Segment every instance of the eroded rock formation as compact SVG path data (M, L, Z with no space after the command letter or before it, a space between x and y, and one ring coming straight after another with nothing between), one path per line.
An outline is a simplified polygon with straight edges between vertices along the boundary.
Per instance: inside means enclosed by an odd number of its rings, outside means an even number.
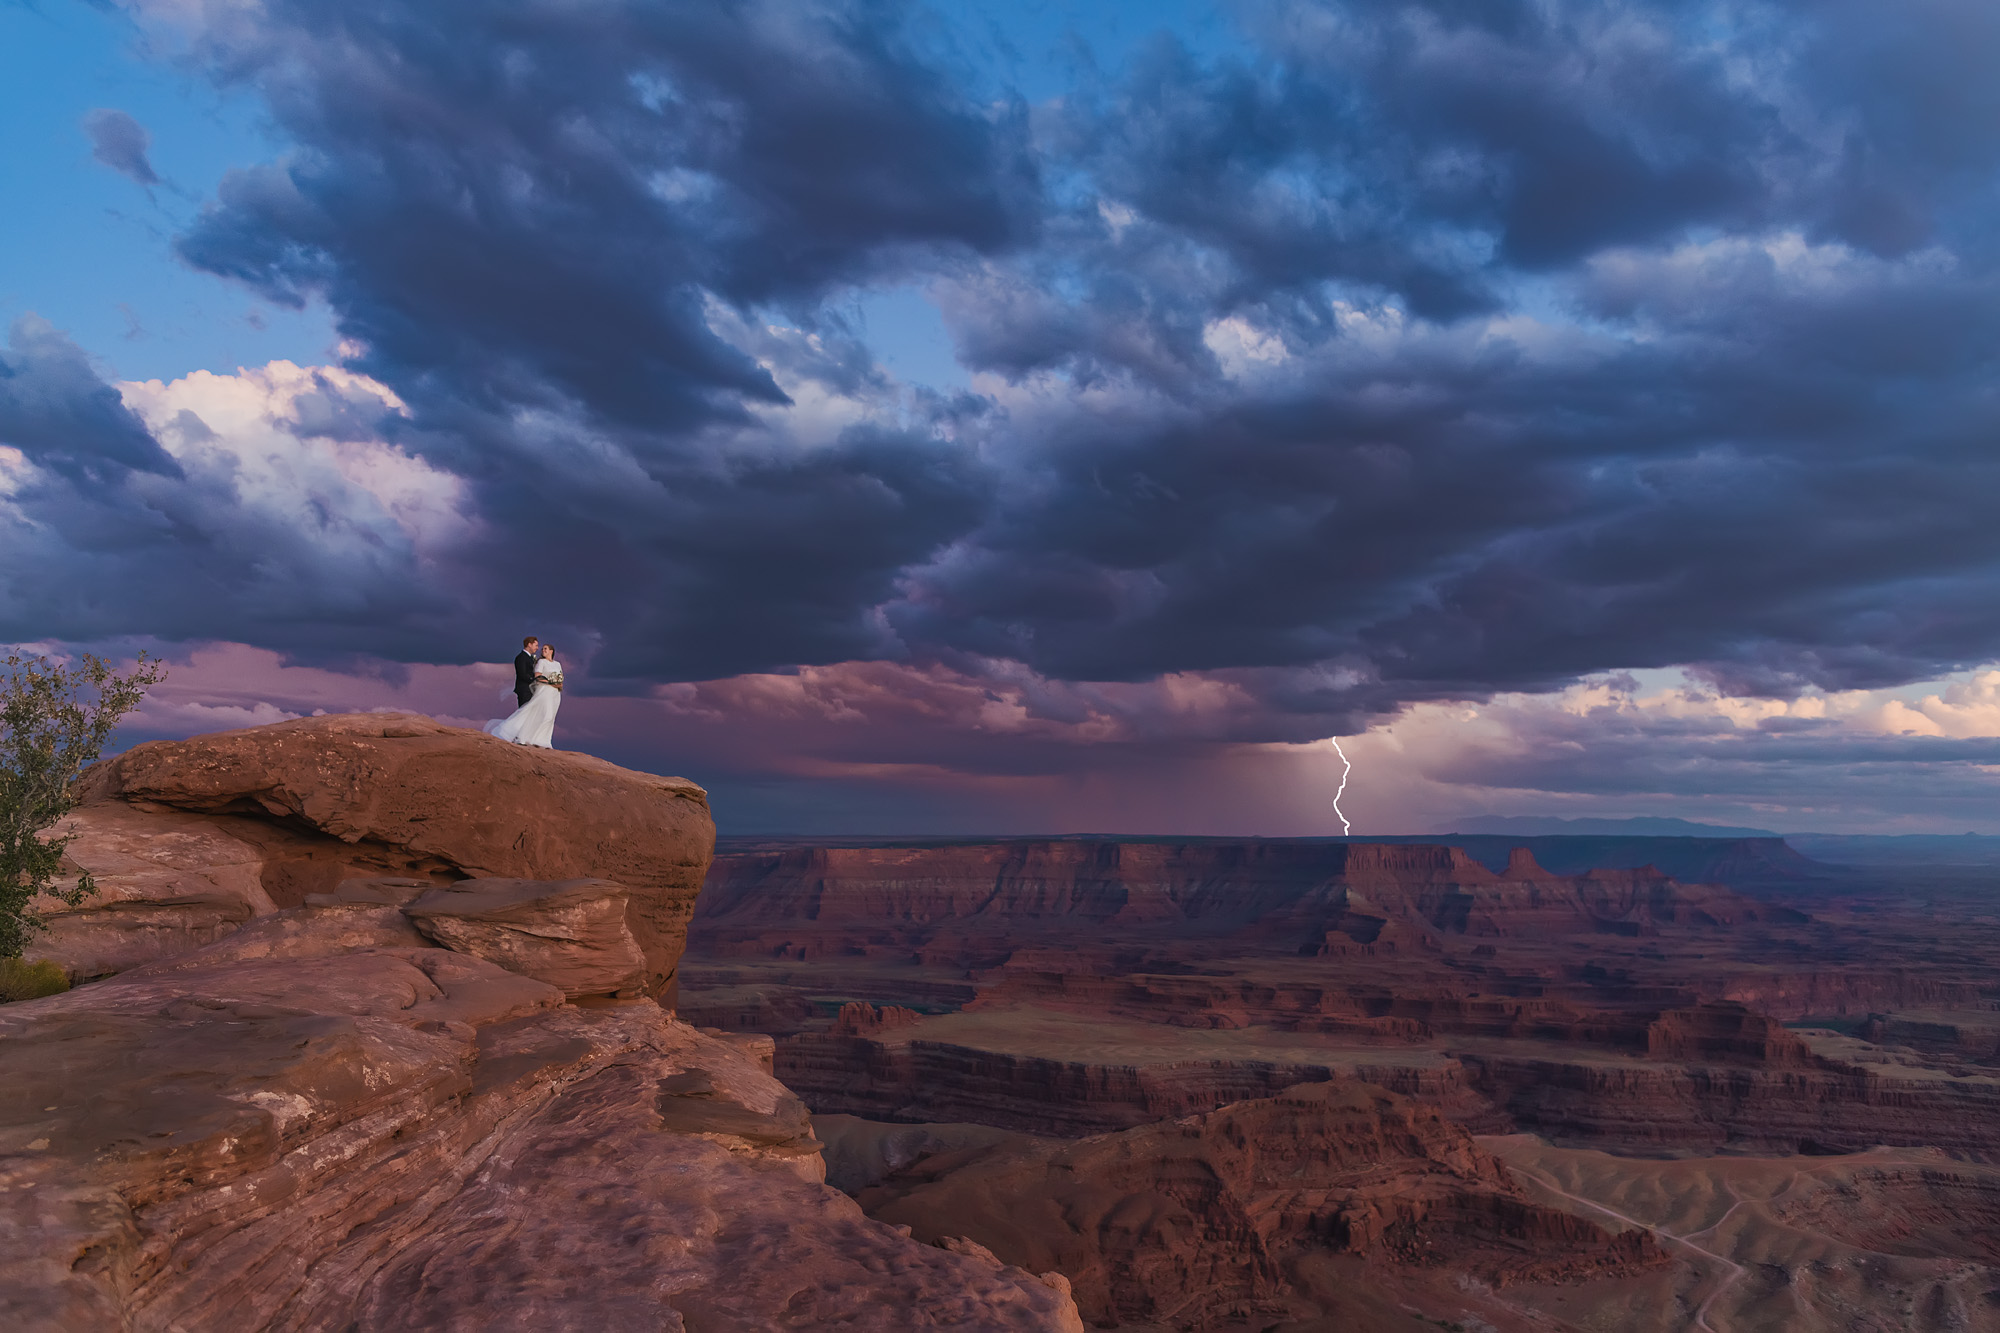
M1456 848L1424 845L1264 842L1125 842L1077 839L926 847L816 848L741 852L718 859L702 901L700 933L709 956L753 956L787 948L803 959L842 929L841 948L914 949L935 962L955 957L976 966L995 926L1017 944L1038 924L1101 925L1128 939L1198 928L1249 931L1268 941L1306 952L1321 950L1331 933L1367 945L1392 920L1423 935L1494 937L1655 933L1664 926L1715 927L1777 917L1795 921L1798 913L1764 906L1717 886L1683 885L1649 868L1551 876L1522 851L1498 874Z
M1295 1269L1300 1258L1348 1255L1379 1265L1453 1269L1494 1285L1622 1276L1666 1261L1645 1231L1608 1232L1596 1224L1528 1200L1498 1161L1434 1110L1367 1084L1345 1081L1305 1085L1197 1115L1074 1142L1013 1136L995 1142L942 1145L857 1190L870 1216L911 1227L920 1240L962 1233L1010 1263L1056 1268L1070 1277L1083 1316L1101 1325L1134 1322L1203 1329L1259 1312L1271 1320L1324 1314Z
M746 850L717 864L684 965L681 933L713 834L700 788L394 715L371 714L142 748L90 774L72 857L105 891L61 920L45 951L92 985L1 1011L0 1182L0 1323L68 1329L487 1327L497 1307L523 1327L1080 1329L1069 1280L1093 1318L1188 1329L1264 1327L1289 1318L1384 1330L1454 1324L1521 1330L1623 1318L1664 1330L1725 1309L1745 1327L1801 1292L1813 1311L1867 1309L1882 1327L1981 1327L1991 1247L1928 1260L1960 1211L1982 1219L2000 1192L1976 1159L2000 1157L1998 932L1970 920L1949 937L1886 904L1767 902L1643 869L1552 875L1527 854L1481 863L1443 846L1071 840L958 846ZM1616 1153L1688 1156L1689 1198L1733 1197L1742 1154L1862 1151L1743 1206L1684 1221L1623 1192L1629 1178L1676 1199L1673 1173ZM911 1123L842 1122L839 1181L882 1221L826 1187L808 1108ZM1840 1277L1855 1262L1898 1274L1886 1293ZM1868 1226L1841 1231L1849 1194L1867 1203ZM662 1010L684 975L687 1026ZM1749 1218L1772 1240L1730 1239Z
M2000 1327L2000 1310L1991 1294L2000 1287L2000 1169L1950 1159L1934 1148L1885 1148L1839 1156L1632 1158L1586 1149L1552 1147L1526 1135L1482 1141L1508 1164L1518 1185L1544 1202L1647 1229L1674 1265L1636 1278L1551 1293L1520 1285L1494 1293L1522 1312L1547 1311L1523 1326L1547 1329L1553 1313L1569 1326L1649 1333L1682 1333L1686 1330L1869 1330L1873 1333L1983 1333ZM1507 1313L1495 1311L1487 1321L1508 1328Z
M555 985L570 998L588 995L640 996L647 979L647 960L628 924L629 891L605 879L578 879L555 883L518 879L471 879L429 889L401 908L420 932L445 947L480 957L513 971Z
M684 779L635 773L587 755L517 746L410 714L361 714L312 718L181 741L145 743L85 774L70 859L97 877L101 895L58 917L55 932L38 950L83 977L106 974L223 934L253 916L302 903L355 877L408 876L442 884L477 877L562 881L588 877L609 880L626 889L625 924L644 956L644 988L670 997L685 933L712 852L714 830L704 790Z
M1020 1261L1065 1265L1090 1316L1157 1330L1480 1327L1500 1330L1750 1328L2000 1329L1991 1248L1947 1234L1954 1208L1976 1229L1991 1210L2000 1151L2000 930L1984 897L1942 914L1897 886L1826 895L1824 875L1758 876L1757 897L1637 868L1552 874L1525 852L1469 858L1443 846L1081 839L822 847L740 840L720 858L692 930L685 1005L698 1021L773 1034L776 1070L836 1134L838 1179L882 1217ZM1445 1134L1362 1167L1316 1135L1354 1134L1336 1093L1360 1080L1400 1094L1522 1166L1508 1182L1446 1163ZM1580 1223L1618 1232L1656 1261L1622 1267L1602 1236L1565 1230ZM1750 869L1782 869L1781 844L1743 849ZM1311 1144L1295 1162L1265 1144ZM1693 860L1729 866L1719 844Z
M825 1168L803 1104L768 1073L768 1039L698 1032L640 993L670 979L712 834L701 789L576 756L531 752L416 718L331 718L139 750L92 774L75 859L103 877L105 899L64 919L54 946L104 977L59 996L0 1007L0 1327L42 1330L509 1328L1080 1330L1066 1280L911 1239L821 1183Z
M822 1164L802 1106L731 1043L702 1036L646 1000L570 1006L559 989L450 950L420 947L395 908L305 907L268 917L218 944L51 998L0 1009L7 1072L0 1104L0 1322L24 1330L489 1327L500 1310L508 1327L1076 1328L1056 1287L1019 1272L911 1242L819 1183Z
M1494 870L1452 847L1391 843L1069 840L881 847L740 847L719 859L692 930L692 1010L702 1022L774 1033L779 1073L817 1110L900 1120L974 1120L1029 1133L1091 1134L1261 1096L1298 1079L1360 1076L1429 1100L1476 1133L1522 1130L1630 1151L1822 1151L1930 1143L2000 1157L2000 1084L1987 1072L2000 940L1980 952L1976 927L1957 933L1951 953L1726 889L1681 883L1645 868L1552 875L1522 850ZM1873 1013L1866 1030L1928 1049L1901 1053L1785 1024L1813 1017L1844 1028ZM912 1011L892 1028L834 1016L842 1001ZM1889 1013L1920 1005L1925 1021L1892 1025Z

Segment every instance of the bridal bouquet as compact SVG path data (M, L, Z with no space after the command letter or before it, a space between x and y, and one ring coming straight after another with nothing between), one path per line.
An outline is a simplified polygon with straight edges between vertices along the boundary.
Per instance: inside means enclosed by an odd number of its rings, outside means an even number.
M559 689L563 688L564 680L563 672L558 671L537 676L538 681L550 684Z

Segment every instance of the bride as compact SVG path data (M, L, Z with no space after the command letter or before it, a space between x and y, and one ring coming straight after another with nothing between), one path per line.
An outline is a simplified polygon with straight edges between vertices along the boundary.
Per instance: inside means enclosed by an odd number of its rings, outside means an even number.
M562 699L563 673L552 644L542 644L534 670L535 680L530 700L507 718L487 722L482 730L503 740L544 748L552 748L554 721Z

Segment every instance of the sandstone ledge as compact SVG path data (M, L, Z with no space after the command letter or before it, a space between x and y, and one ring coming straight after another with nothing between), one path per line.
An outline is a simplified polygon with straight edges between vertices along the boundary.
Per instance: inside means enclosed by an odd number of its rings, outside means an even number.
M430 889L401 908L425 936L448 948L480 957L515 972L558 986L568 998L592 995L640 996L646 979L646 958L627 926L628 892L621 886L599 878L551 882L517 879L473 879Z
M356 714L312 718L171 742L149 742L87 772L69 858L99 880L101 895L57 914L55 933L35 950L83 978L105 975L221 937L246 920L330 892L355 877L405 876L442 884L469 878L610 879L626 889L625 926L644 956L643 989L670 1002L686 931L713 849L714 827L703 788L685 779L637 773L584 754L523 747L409 714Z

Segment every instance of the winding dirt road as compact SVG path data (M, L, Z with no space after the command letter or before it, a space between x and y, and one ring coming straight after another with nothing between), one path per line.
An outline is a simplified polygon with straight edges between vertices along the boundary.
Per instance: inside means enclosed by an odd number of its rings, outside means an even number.
M1708 1315L1716 1300L1747 1271L1742 1265L1695 1242L1690 1237L1715 1231L1745 1202L1740 1198L1715 1222L1693 1233L1677 1234L1592 1200L1567 1191L1542 1171L1510 1162L1509 1170L1533 1180L1544 1189L1583 1208L1649 1232L1664 1242L1680 1247L1720 1266L1723 1271L1715 1286L1694 1310L1691 1328L1711 1333L1724 1333L1710 1323Z

